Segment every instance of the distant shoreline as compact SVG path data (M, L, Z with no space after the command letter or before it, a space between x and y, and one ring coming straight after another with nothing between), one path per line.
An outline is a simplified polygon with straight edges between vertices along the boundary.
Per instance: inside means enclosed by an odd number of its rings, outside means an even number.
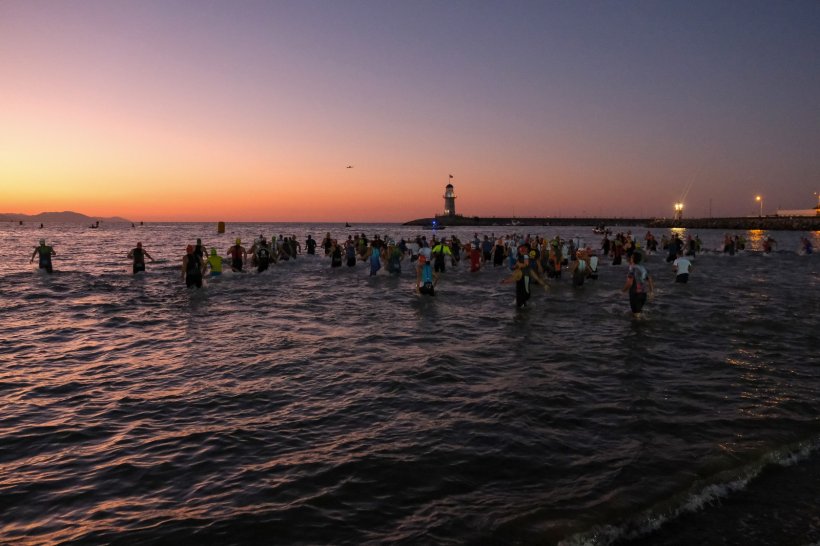
M15 223L22 222L41 222L84 223L102 222L119 223L134 223L130 220L119 217L91 217L84 214L71 211L64 211L60 212L42 212L38 214L32 215L17 213L0 213L0 222L11 222Z
M651 229L679 228L694 229L751 230L799 231L820 231L820 216L807 217L736 217L714 218L686 218L679 220L666 218L604 217L524 217L437 216L417 219L407 222L356 222L347 229L354 229L370 225L391 224L432 228L435 220L435 227L441 228L450 227L512 227L585 226L605 226L612 231L617 231L619 226L632 227L639 226ZM37 215L0 214L0 223L71 224L93 224L97 219L76 213L41 213ZM345 221L287 221L261 220L259 221L227 221L226 224L313 224L325 226L337 225L345 225ZM98 219L101 223L116 224L135 224L131 220L115 217ZM192 221L169 221L150 221L148 224L186 223L212 223L216 224L216 220Z
M477 227L500 226L516 227L531 226L605 226L612 228L619 226L644 226L649 228L725 229L730 230L768 230L791 231L820 231L820 216L810 217L742 217L716 218L684 218L679 220L663 218L579 218L531 217L527 218L507 217L495 217L438 216L418 219L403 223L406 226L417 226L432 227L435 221L435 227Z

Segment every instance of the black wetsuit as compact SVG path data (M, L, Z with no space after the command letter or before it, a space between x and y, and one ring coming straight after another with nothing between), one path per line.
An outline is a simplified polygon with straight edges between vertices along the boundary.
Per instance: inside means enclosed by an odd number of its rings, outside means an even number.
M195 256L197 260L202 261L206 254L205 250L203 246L199 244L197 244L194 249L193 255Z
M504 248L500 245L496 245L493 255L493 263L494 267L503 265L504 257Z
M331 266L334 268L342 266L342 260L341 249L338 245L333 247L331 251Z
M520 279L516 281L516 305L520 308L525 306L530 297L529 285L530 281L529 274L529 267L522 269L522 275Z
M432 249L433 259L433 270L436 272L445 272L444 246L439 244Z
M45 269L49 274L53 272L52 260L51 259L52 248L49 246L41 246L37 248L39 256L39 269Z
M186 284L189 288L193 286L198 288L202 287L202 279L201 262L197 261L195 254L188 254L188 258L186 266Z
M268 269L270 261L270 252L266 246L261 246L257 249L256 254L257 268L260 273Z
M231 259L231 266L234 271L243 271L243 259L242 252L239 246L237 245L232 247L230 251Z
M132 250L133 264L133 273L145 272L144 253L143 249L139 248L135 248Z

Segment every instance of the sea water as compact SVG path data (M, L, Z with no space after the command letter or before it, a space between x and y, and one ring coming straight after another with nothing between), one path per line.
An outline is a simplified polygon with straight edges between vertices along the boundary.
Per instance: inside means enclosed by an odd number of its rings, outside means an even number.
M807 544L820 540L817 485L820 481L819 256L797 254L801 235L820 248L820 233L771 233L778 243L771 255L761 252L764 232L733 232L748 238L747 250L731 257L718 251L724 232L698 230L707 252L696 256L689 284L674 284L675 273L663 254L647 256L646 265L657 287L640 320L633 319L623 287L627 270L602 257L599 278L575 289L567 272L545 292L536 286L529 308L517 310L506 268L489 266L473 274L465 261L443 273L435 298L416 296L414 270L404 261L401 277L370 276L367 264L332 269L323 252L276 265L264 273L224 274L198 290L186 288L179 271L184 249L198 237L223 254L238 236L249 246L258 234L346 238L354 232L408 239L432 232L395 225L231 224L222 236L211 223L44 227L0 225L0 409L0 544L666 544ZM576 238L597 249L601 238L586 227L500 227L441 231L462 238L513 233ZM41 236L55 248L54 275L43 274L28 259ZM135 277L126 254L139 240L156 261ZM630 228L640 241L646 229Z

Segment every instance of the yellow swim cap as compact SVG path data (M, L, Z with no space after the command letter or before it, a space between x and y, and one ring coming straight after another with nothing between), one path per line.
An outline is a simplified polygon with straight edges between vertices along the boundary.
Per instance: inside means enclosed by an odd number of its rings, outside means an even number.
M240 244L241 244L241 239L239 238L237 238L235 242L237 245Z

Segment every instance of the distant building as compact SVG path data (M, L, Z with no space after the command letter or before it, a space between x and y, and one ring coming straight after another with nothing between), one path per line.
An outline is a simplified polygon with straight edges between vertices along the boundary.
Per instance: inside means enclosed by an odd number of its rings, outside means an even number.
M811 217L820 216L820 206L813 209L800 209L796 210L780 209L777 210L776 215L780 217Z
M454 188L452 184L448 184L445 189L444 200L444 215L452 217L456 215L455 210L455 201L456 197L454 194Z

